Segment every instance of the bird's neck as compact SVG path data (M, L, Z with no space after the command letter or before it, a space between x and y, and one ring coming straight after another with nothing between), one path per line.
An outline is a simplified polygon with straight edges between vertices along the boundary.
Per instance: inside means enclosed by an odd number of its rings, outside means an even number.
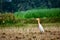
M38 24L40 24L40 20L38 20Z

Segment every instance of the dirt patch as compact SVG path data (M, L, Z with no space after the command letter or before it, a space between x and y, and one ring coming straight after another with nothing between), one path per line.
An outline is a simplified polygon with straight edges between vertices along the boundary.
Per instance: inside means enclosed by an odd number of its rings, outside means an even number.
M41 33L37 27L28 27L26 28L10 28L0 29L0 40L60 40L60 27L47 27L43 28L46 30L45 31L44 33Z

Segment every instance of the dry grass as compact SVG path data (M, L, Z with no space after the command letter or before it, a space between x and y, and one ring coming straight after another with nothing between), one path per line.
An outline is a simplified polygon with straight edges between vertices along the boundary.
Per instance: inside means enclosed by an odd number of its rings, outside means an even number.
M18 27L10 27L10 28L4 28L2 29L0 28L0 40L60 40L60 26L58 28L57 25L54 25L53 26L51 25L51 27L44 27L45 31L44 33L40 33L39 29L38 29L38 27L32 27L32 25L29 25L29 27L26 28L22 28L20 27L19 29ZM35 26L35 25L34 25ZM30 27L31 26L31 27Z

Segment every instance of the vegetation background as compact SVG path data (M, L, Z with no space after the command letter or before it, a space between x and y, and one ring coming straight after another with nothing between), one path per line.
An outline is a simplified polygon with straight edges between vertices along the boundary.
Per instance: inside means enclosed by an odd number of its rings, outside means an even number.
M60 23L60 0L0 0L0 25L11 25L15 24L22 25L23 23L27 24L25 23L37 23L35 19L36 18L41 18L41 23L58 23L56 22Z

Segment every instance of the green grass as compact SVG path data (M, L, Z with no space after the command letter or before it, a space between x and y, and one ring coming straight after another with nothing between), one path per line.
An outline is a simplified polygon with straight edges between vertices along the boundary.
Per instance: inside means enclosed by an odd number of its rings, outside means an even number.
M37 23L36 19L34 19L38 17L41 18L41 23L60 23L60 8L52 8L50 9L35 9L24 11L15 12L14 14L8 14L10 15L6 14L0 14L1 17L2 15L2 18L0 20L0 26L5 27L3 26L8 26L6 27L14 25L17 26L25 26L25 24L33 24ZM5 21L4 25L3 23L2 25L3 21ZM4 18L4 19L3 20L3 18ZM28 20L28 18L29 18L29 19Z
M7 26L0 25L0 29L5 28L13 28L11 27L15 28L14 27L18 28L22 28L33 27L38 27L38 24L24 24L16 23L18 24L10 25L5 25ZM41 23L44 28L47 27L60 27L60 23Z
M17 12L14 14L17 19L24 18L38 18L36 17L43 18L58 18L59 17L60 19L60 8L53 8L49 9L35 9L24 11Z

